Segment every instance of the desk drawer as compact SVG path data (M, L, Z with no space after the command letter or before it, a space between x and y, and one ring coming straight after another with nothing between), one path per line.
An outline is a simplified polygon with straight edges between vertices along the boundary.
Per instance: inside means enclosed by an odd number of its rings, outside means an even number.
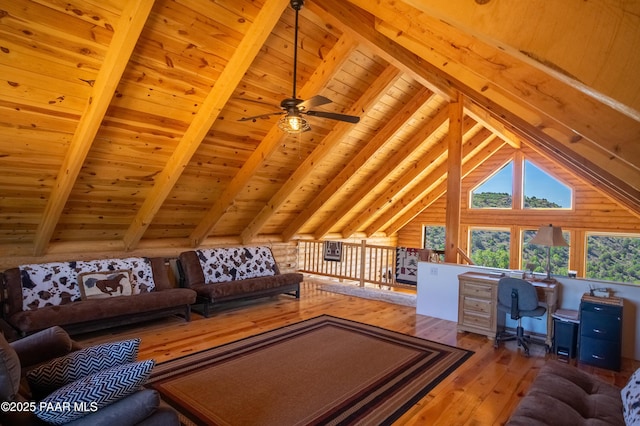
M491 330L491 321L492 317L489 313L485 314L479 312L475 312L465 311L462 316L462 325L469 326L487 330Z
M488 285L484 284L476 284L466 282L462 287L462 296L469 296L478 298L491 300L492 296L492 287Z
M463 300L463 308L465 312L471 311L485 314L490 316L492 308L493 303L489 300L466 296Z

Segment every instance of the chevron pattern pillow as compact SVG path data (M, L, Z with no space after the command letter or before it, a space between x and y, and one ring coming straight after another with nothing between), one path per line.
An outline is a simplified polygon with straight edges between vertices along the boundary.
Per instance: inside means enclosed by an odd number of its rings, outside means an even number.
M38 399L47 395L62 386L94 373L126 363L136 362L141 339L136 338L117 342L101 344L70 353L62 357L56 358L28 372L26 376L34 398Z
M39 402L34 414L42 420L52 424L61 425L79 419L136 392L147 379L155 364L155 360L148 360L124 364L86 376L57 390Z

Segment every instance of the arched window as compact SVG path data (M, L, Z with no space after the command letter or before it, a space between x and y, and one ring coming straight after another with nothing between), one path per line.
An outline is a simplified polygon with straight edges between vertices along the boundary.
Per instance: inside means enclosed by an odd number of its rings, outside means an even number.
M572 189L530 161L526 159L522 168L523 198L521 205L526 209L571 209L573 202L573 193ZM494 209L508 209L513 208L514 164L512 160L471 191L470 208L475 209L489 208Z

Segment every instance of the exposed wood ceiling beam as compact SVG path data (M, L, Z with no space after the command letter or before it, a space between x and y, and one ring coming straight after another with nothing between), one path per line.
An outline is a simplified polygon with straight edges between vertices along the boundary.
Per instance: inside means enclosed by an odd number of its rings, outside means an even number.
M502 104L488 97L486 93L491 86L485 84L474 89L454 76L442 72L443 78L449 79L453 87L458 89L484 108L502 118L505 122L518 123L518 127L525 130L521 133L545 142L552 150L562 144L566 147L570 147L569 151L575 150L576 144L588 145L592 143L582 136L544 114L527 108L524 104L516 99L506 98ZM639 189L633 186L637 181L637 171L631 170L633 175L630 180L619 176L618 168L598 166L598 170L603 184L618 194L617 199L637 210L640 200L633 194ZM403 36L408 49L417 53L424 51L427 58L433 49L414 39L407 38L405 33L391 30L388 35L395 38ZM351 2L365 9L369 6L373 12L388 20L396 14L386 14L389 10L384 10L383 6L358 0ZM638 128L638 122L632 121L627 126L631 141L637 140ZM606 162L617 155L606 155L597 157L600 162ZM593 163L594 159L587 160L583 158L581 163ZM616 188L618 182L622 183L622 188ZM404 20L411 14L403 14ZM450 63L445 60L440 65ZM619 124L620 120L612 121ZM433 66L426 62L426 66ZM630 156L624 155L628 160ZM438 74L437 69L433 74ZM607 174L604 170L611 171ZM549 102L555 102L551 98ZM591 101L597 103L597 99ZM379 25L379 29L384 26ZM544 95L539 93L539 97Z
M153 6L155 0L140 0L142 1L127 2L119 21L101 67L94 83L84 111L71 141L44 211L35 236L34 245L34 254L39 257L44 253L51 238L67 201L108 108L124 71L138 40Z
M616 178L606 171L598 177L594 177L588 181L592 184L608 186L610 182L620 181L629 184L636 182L636 189L640 189L640 182L637 182L638 170L627 163L607 156L605 152L594 145L578 145L564 142L557 144L543 133L537 132L536 139L545 140L559 151L573 151L574 162L579 162L583 164L578 168L571 164L562 165L575 173L587 163L592 163L603 171L609 167L613 167L616 173ZM531 135L527 136L525 132L515 130L513 125L508 125L505 120L498 119L495 115L485 110L473 102L467 102L466 107L470 114L503 138L517 149L522 139L531 140Z
M349 181L388 141L394 134L404 126L419 109L433 96L433 92L423 87L417 91L403 109L389 119L384 127L375 133L371 140L358 152L330 183L324 186L320 193L315 197L291 223L284 231L283 236L284 241L290 240L318 210L344 187Z
M600 164L578 155L575 145L559 143L549 135L539 129L526 126L516 117L512 117L508 121L503 114L499 113L493 115L496 120L502 123L504 127L544 152L550 157L563 164L563 166L595 186L605 188L608 194L625 207L635 211L640 210L640 182L638 178L638 173L621 166L613 169L604 169ZM617 177L621 174L627 178ZM496 105L495 109L500 110Z
M288 0L267 0L248 30L237 49L212 88L178 144L162 172L155 179L154 185L137 214L124 237L125 249L130 250L136 246L164 202L225 105L274 28L288 4Z
M261 210L241 234L243 243L248 244L259 232L261 228L269 219L286 201L289 196L299 187L301 183L312 170L314 165L318 164L326 158L347 133L353 129L352 123L337 122L328 135L318 145L289 178L286 182ZM396 67L389 65L377 78L374 83L369 86L365 92L351 108L348 114L366 113L377 102L392 88L403 75Z
M338 210L334 212L315 230L314 234L316 239L322 239L338 221L348 214L357 204L391 173L401 165L405 158L418 148L424 141L447 121L447 109L443 106L429 122L425 125L399 150L386 162L385 166L379 169L362 185L349 197L349 202L344 202Z
M364 231L366 235L373 235L384 230L389 223L404 210L408 208L416 201L412 196L414 193L413 188L408 191L402 196L397 196L401 188L411 184L420 186L420 183L415 181L420 180L420 176L424 176L428 173L437 173L446 161L448 153L447 148L447 138L442 138L416 165L416 167L411 169L401 177L395 185L397 188L391 187L387 194L382 194L387 200L394 196L394 202L389 204L388 208L372 222ZM464 150L471 155L475 152L474 147L483 146L493 134L487 129L482 129L465 143ZM469 117L465 117L463 124L463 134L465 134L474 126L475 121ZM417 192L422 193L423 189Z
M639 218L640 218L640 211L634 209L617 199L616 194L612 194L600 181L593 178L593 176L583 173L578 170L576 170L574 165L567 165L558 156L556 152L551 152L543 147L535 143L529 143L522 148L525 155L535 152L538 155L550 161L558 167L564 169L568 170L579 179L592 187L596 191L620 205L621 208L625 208L629 213Z
M514 148L519 149L522 142L519 136L515 135L512 131L506 128L502 123L498 121L486 110L474 102L471 101L467 98L465 98L465 112L477 121L497 135Z
M412 77L421 84L448 100L455 97L456 91L452 88L447 75L418 56L375 30L374 22L371 15L341 0L324 0L320 2L309 2L305 7L310 11L318 15L322 20L348 34L371 49L378 55Z
M568 84L563 80L555 78L533 66L527 61L481 41L452 26L401 2L383 0L374 4L365 0L350 0L384 21L375 27L384 34L467 85L474 92L478 92L506 107L511 100L518 100L521 106L518 115L529 118L531 125L539 126L547 121L557 121L568 128L573 129L583 137L578 143L595 143L607 150L609 154L632 162L636 167L640 165L640 146L636 143L640 128L640 122L619 109L613 108L610 102L602 102L599 96ZM610 126L607 133L591 122L593 116L599 117ZM537 115L543 122L534 122ZM524 104L532 106L528 112Z
M385 235L391 235L397 232L424 210L446 193L446 164L442 164L438 169L431 174L412 191L407 197L417 201L402 212L399 217L385 229ZM477 147L468 146L471 152L467 151L466 144L463 147L463 179L485 161L497 152L505 145L505 141L498 137L493 137L477 152Z
M560 138L554 139L542 130L529 128L514 117L511 118L512 122L506 119L504 111L499 106L494 106L492 111L488 111L473 102L467 102L466 106L472 115L507 140L529 141L540 153L557 162L596 187L606 188L606 192L617 201L632 211L637 211L637 207L640 203L640 182L638 178L638 170L626 163L607 156L602 151L594 153L597 147L593 146L577 145ZM517 147L514 143L510 145Z
M225 213L233 204L236 197L249 181L267 158L271 155L278 145L283 136L283 132L275 124L260 144L227 186L224 191L217 199L215 203L191 234L190 238L194 247L200 245L213 229ZM299 91L298 96L305 99L317 94L328 82L341 66L345 62L356 45L350 37L341 37L311 77Z

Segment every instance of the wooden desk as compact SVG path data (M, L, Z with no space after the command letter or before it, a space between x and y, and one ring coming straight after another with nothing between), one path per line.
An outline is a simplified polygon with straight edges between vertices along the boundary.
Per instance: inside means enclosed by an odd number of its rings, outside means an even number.
M495 274L472 272L468 272L459 275L458 331L467 331L485 335L491 339L495 339L498 325L497 304L497 292L498 282L502 276ZM553 346L553 314L557 308L560 284L556 282L529 281L535 286L539 300L547 304L547 325L545 342L548 350Z

